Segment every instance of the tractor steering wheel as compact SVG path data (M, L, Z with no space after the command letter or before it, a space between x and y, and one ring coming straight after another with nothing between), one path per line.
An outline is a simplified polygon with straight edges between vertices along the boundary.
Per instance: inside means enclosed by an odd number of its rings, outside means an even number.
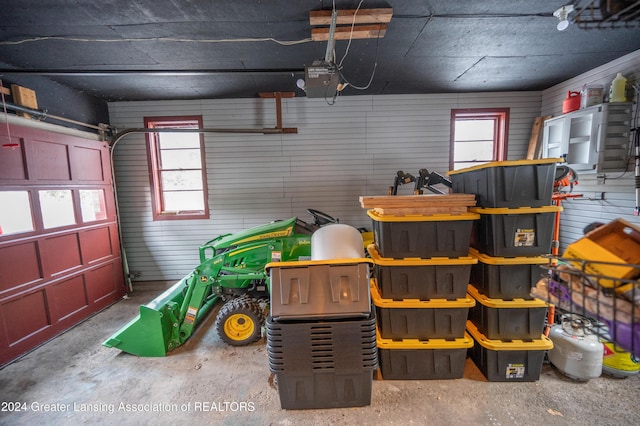
M314 220L314 224L318 226L322 226L327 224L330 223L338 223L338 220L327 214L314 209L307 209L308 213L313 216Z

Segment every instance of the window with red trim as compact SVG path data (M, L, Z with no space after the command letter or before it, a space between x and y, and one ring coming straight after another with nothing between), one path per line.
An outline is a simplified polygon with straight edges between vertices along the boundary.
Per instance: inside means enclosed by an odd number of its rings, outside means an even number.
M190 116L188 117L145 117L145 127L165 130L147 134L148 155L154 220L181 219L204 219L209 218L209 212L207 200L206 174L203 136L201 133L184 131L182 129L195 129L202 128L202 116ZM170 129L181 129L171 133Z
M455 109L451 111L451 144L450 169L455 170L494 161L506 160L509 111L508 107L500 109Z

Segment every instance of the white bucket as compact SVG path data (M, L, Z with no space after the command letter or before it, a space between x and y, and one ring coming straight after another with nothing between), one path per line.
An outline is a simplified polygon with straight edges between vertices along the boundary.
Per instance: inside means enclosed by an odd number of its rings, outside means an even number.
M364 251L363 240L360 232L354 227L344 224L329 224L321 228L314 232L311 238L311 260L324 260L341 259L364 258Z
M583 109L592 106L601 104L603 102L604 90L604 86L601 84L591 84L583 86L581 93L581 103L580 108Z

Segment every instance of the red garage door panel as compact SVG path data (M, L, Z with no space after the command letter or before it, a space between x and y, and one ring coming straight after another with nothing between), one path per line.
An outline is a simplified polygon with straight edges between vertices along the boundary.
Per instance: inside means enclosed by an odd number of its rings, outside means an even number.
M103 181L104 178L102 165L103 161L101 150L82 147L74 147L71 152L72 163L74 179L82 181Z
M114 269L112 263L104 266L87 272L86 276L87 284L87 289L89 300L94 303L99 302L113 295L118 290L114 282Z
M52 286L50 292L51 304L55 309L58 320L63 320L74 314L86 309L89 304L86 292L84 276L79 276L59 283Z
M0 179L13 180L23 180L27 179L24 158L25 158L24 151L24 140L21 138L17 138L12 135L11 139L11 143L19 145L19 148L5 149L3 155L0 155Z
M0 193L8 203L0 219L0 365L5 364L121 298L126 291L120 254L108 145L103 142L11 125L12 140L20 145L14 149L0 149ZM64 203L62 211L55 206L57 202ZM30 228L28 219L30 214L33 220Z
M36 240L26 243L9 245L11 246L0 247L0 269L1 273L0 286L0 295L7 291L41 280L43 276L40 267L40 257L38 253L37 244Z
M65 143L56 143L47 141L33 140L32 154L32 160L38 180L71 180L71 176L69 160L68 147Z
M41 331L47 328L51 325L44 291L39 291L15 299L1 305L0 309L2 313L3 323L4 327L7 331L8 341L9 345L13 345L24 339Z
M94 262L114 255L113 246L111 240L111 233L109 227L103 227L89 230L80 233L80 242L85 263L94 263Z
M45 272L53 276L69 271L74 268L81 267L82 263L80 249L80 245L77 232L70 234L48 238L43 240L43 257L45 260Z

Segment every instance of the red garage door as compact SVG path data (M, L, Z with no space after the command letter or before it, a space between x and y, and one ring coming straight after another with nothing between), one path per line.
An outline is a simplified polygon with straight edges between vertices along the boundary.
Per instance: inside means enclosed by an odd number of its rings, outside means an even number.
M109 150L107 143L12 125L10 129L11 144L4 124L0 138L0 217L0 366L74 325L122 297L125 291L116 219L114 196L111 181Z

